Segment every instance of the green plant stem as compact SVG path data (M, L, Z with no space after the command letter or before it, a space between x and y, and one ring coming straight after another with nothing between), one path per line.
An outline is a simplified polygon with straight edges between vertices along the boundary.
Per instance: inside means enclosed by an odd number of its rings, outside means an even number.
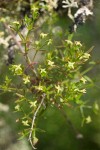
M38 52L38 51L37 49L33 57L33 62L35 58Z

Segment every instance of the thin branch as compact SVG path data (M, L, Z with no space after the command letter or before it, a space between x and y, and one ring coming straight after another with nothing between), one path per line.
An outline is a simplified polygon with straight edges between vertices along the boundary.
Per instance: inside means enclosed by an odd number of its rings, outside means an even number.
M22 47L20 43L20 42L17 41L16 37L13 32L10 28L6 22L3 22L3 23L5 27L8 31L12 37L19 49L22 54L24 54L23 48Z
M36 149L33 144L32 139L32 134L35 122L37 115L37 114L43 103L46 95L44 94L43 93L42 99L37 108L33 116L32 123L29 136L29 141L33 149Z
M26 50L25 48L25 52L23 49L20 43L16 38L16 37L13 32L10 28L6 22L3 22L3 23L5 27L8 31L12 37L19 49L19 50L23 55L24 56L27 63L27 64L31 64L31 61L28 56L26 52ZM37 74L34 68L32 68L33 73L37 76ZM26 48L26 46L24 47Z

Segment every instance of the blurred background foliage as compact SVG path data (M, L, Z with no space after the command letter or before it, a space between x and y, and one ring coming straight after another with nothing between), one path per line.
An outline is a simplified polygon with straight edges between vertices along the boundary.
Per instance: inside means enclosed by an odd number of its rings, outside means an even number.
M40 150L75 150L99 150L100 148L100 113L95 113L90 109L85 109L84 107L85 116L90 115L93 121L89 124L85 124L81 127L82 121L82 117L78 109L70 108L66 107L68 108L64 110L66 111L68 116L71 120L74 126L75 127L72 127L59 111L52 108L45 112L46 118L42 117L37 120L38 122L39 127L44 130L41 134L37 135L39 139L39 141L37 145L37 149ZM94 16L88 20L84 26L80 26L77 31L74 35L74 39L82 42L87 50L91 47L94 46L94 47L91 53L91 61L97 61L97 65L93 66L95 67L87 73L90 78L94 81L94 85L90 87L87 91L87 92L83 98L89 105L91 105L96 101L99 105L100 107L100 2L98 1L99 0L95 1L94 10ZM8 139L12 137L13 134L13 142L18 136L17 134L21 129L22 127L18 125L15 121L16 120L18 116L14 113L14 100L15 102L13 95L8 93L0 93L0 103L2 103L9 107L9 111L7 112L3 112L0 105L0 133L3 128L4 124L2 122L6 122L7 127L12 128L12 134ZM59 43L61 39L63 40L66 36L65 31L67 34L68 27L70 23L70 20L66 17L66 13L64 15L56 17L55 21L53 21L53 25L52 30L55 36L54 37L57 45ZM5 50L1 44L0 49L0 84L2 83L4 78L5 74L9 74L8 68L4 62L4 57L7 53L6 48ZM13 12L11 13L13 14L7 13L0 14L4 17L14 14L16 19L17 14L10 6L5 4L4 6L0 0L0 7L4 7ZM0 140L0 150L12 150L10 149L16 150L18 146L9 149L8 147L9 143L4 143L8 145L2 147L2 143L1 145L2 140ZM27 6L25 2L19 0L19 4L15 0L12 5L13 6L15 7L22 2L23 4L23 8ZM44 23L44 24L40 30L48 31L48 25ZM75 136L77 136L77 132L82 134L84 138L79 138ZM2 23L0 23L0 30L3 31L6 29L2 26ZM30 147L26 148L26 145L22 150L31 149ZM86 69L90 66L86 65L83 67ZM4 138L0 134L0 139ZM17 7L18 8L17 10L19 15L19 8ZM16 55L17 62L19 60ZM57 33L58 29L61 32ZM7 137L7 132L5 133Z

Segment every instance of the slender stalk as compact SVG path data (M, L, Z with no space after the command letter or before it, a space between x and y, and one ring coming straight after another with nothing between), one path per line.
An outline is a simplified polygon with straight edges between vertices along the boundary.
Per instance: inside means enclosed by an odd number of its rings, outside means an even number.
M19 49L22 54L24 54L23 48L22 47L20 43L21 42L18 42L13 32L10 28L6 22L3 22L3 23L5 27L8 31L12 37Z
M38 52L38 51L37 49L33 57L33 62L35 58Z
M32 139L32 134L34 127L35 122L37 115L37 114L43 103L46 95L44 93L42 99L37 108L33 116L32 123L29 136L29 141L32 146L33 149L36 149L33 144Z
M26 61L29 66L31 63L31 61L29 57L28 56L28 55L27 50L28 52L27 47L27 43L25 43L25 55L24 53Z

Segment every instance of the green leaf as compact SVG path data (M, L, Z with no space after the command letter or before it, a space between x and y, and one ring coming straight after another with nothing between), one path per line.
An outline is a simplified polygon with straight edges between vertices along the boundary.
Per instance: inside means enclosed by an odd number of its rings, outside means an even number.
M99 106L99 105L96 101L93 106L93 110L95 114L98 114L100 109Z
M29 31L33 29L33 22L32 18L29 18L26 14L25 17L25 24L27 27Z
M21 133L22 137L21 135L19 139L18 137L18 140L21 140L26 137L29 133L29 130L27 133L26 130L24 134L24 132Z

